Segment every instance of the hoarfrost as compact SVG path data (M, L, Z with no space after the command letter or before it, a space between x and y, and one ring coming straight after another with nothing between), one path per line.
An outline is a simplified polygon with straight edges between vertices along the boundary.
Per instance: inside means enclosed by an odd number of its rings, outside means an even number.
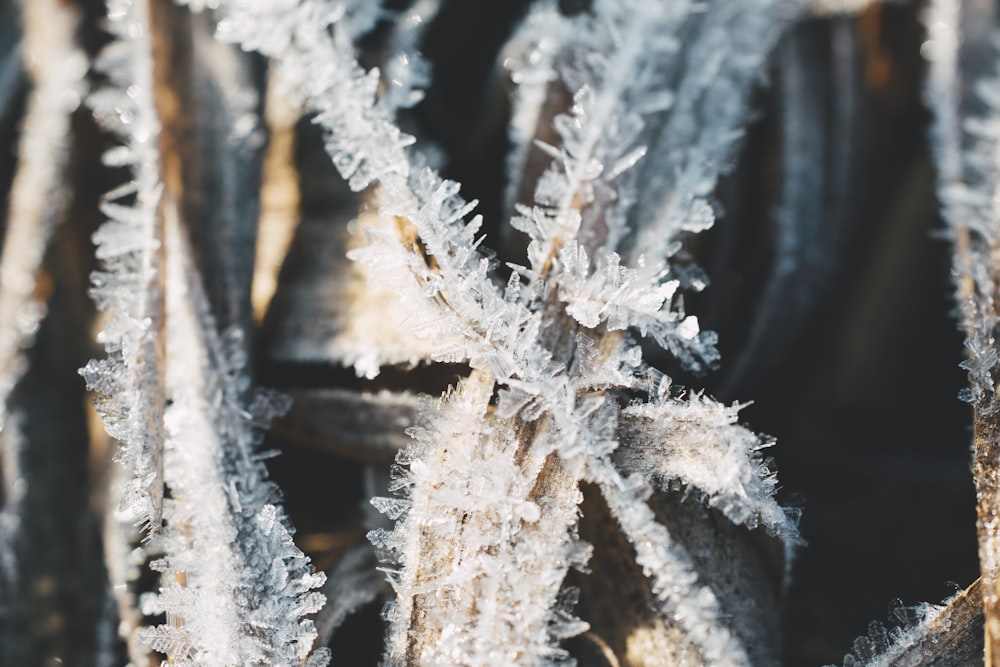
M293 543L290 528L256 448L261 427L288 408L287 399L262 391L248 397L245 342L236 328L220 336L179 213L176 185L168 187L157 139L162 127L153 93L152 32L156 27L144 1L116 0L108 5L109 25L114 39L102 54L100 64L112 84L89 100L95 115L127 143L117 162L131 165L133 182L109 194L102 209L111 218L94 236L105 268L93 276L95 301L105 310L105 327L100 336L110 357L90 362L82 372L90 388L101 392L98 405L109 434L123 441L120 457L130 475L122 490L123 521L148 521L152 531L146 552L160 555L148 566L162 574L159 592L139 601L145 613L167 613L169 624L138 629L137 636L178 665L323 665L329 658L325 649L311 650L317 632L308 616L322 607L326 599L316 591L325 581ZM125 206L110 200L134 194L136 203Z
M444 180L409 155L410 142L378 100L375 73L359 69L351 49L351 30L311 1L288 7L260 2L251 10L232 2L219 33L274 58L281 77L317 114L315 121L325 128L330 158L356 191L377 184L379 215L405 221L419 243L406 233L376 235L358 257L397 257L391 279L411 282L407 290L424 299L425 326L462 336L455 352L476 370L412 431L415 441L399 460L410 468L393 486L406 492L406 502L378 499L375 504L399 519L393 531L376 530L369 536L379 552L397 564L388 574L397 601L389 610L388 664L534 664L563 658L556 641L585 627L567 618L557 605L567 569L587 562L575 536L581 480L597 484L635 549L666 617L674 619L711 664L748 664L746 650L721 620L722 608L710 587L700 582L685 548L673 540L645 502L652 489L641 475L624 476L612 463L611 453L627 444L616 440L619 407L612 393L590 394L596 385L617 391L654 392L636 345L615 331L633 327L656 338L692 368L714 361L713 337L700 334L696 319L679 312L671 298L678 286L665 266L640 274L622 266L614 250L627 233L628 189L615 193L645 156L642 112L662 111L671 101L657 92L660 65L679 51L679 33L696 7L686 2L669 4L596 2L593 14L558 19L554 3L539 3L532 11L571 24L575 39L557 72L574 93L571 111L554 119L560 146L536 144L553 159L535 194L537 206L521 209L513 224L530 236L529 266L517 268L505 291L492 284L490 260L478 251L480 219L468 217L475 206L460 199L458 185ZM712 491L722 505L740 497L753 511L731 502L731 513L750 522L772 497L761 473L757 483ZM581 334L610 359L566 367L578 339L557 334L574 320L592 334ZM552 315L553 297L566 302L565 315ZM499 387L502 407L495 413L489 402ZM704 195L704 180L694 193Z
M161 523L163 490L162 453L166 435L162 422L165 391L161 365L163 343L156 334L164 324L163 259L161 250L162 222L157 212L162 192L159 180L158 118L153 97L153 65L146 4L131 0L113 0L108 3L109 30L115 38L102 52L96 64L113 84L92 94L87 101L99 121L123 139L128 162L131 166L135 203L126 207L111 200L123 194L120 189L107 196L101 210L110 218L93 237L104 268L93 276L92 295L105 314L101 338L109 357L89 362L81 372L90 390L98 392L96 404L110 434L122 443L118 459L131 473L122 487L120 511L124 520L144 524L155 534Z

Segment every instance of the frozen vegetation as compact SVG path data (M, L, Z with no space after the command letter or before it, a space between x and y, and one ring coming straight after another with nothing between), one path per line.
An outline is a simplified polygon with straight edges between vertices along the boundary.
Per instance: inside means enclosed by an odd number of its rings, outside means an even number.
M424 50L455 2L351 0L113 0L79 3L27 0L0 5L12 24L0 63L0 113L23 107L0 258L0 434L0 654L13 664L241 666L356 664L333 638L366 608L382 602L384 665L782 665L781 608L800 550L799 509L781 503L772 440L741 420L742 402L716 400L705 378L731 363L731 387L761 374L823 291L844 210L824 193L850 181L851 155L837 139L858 112L848 100L830 113L818 104L801 26L869 21L885 9L876 3L785 0L527 2L494 54L502 99L492 101L504 141L503 174L488 205L470 199L420 113L437 71ZM951 240L972 407L981 579L942 603L896 609L897 629L875 625L843 661L849 666L1000 664L1000 414L996 395L1000 174L1000 84L990 8L957 0L930 0L924 8L927 101L939 198ZM93 149L99 135L109 188L100 197L89 290L102 351L80 369L100 418L90 417L91 529L99 556L90 637L53 644L14 636L31 608L30 490L53 483L30 464L32 412L43 409L14 390L31 379L30 346L45 316L58 224L87 228L69 155ZM767 90L778 90L776 194L767 212L771 263L742 356L729 360L697 310L710 276L699 264L714 228L727 222L722 194L745 154ZM360 470L369 507L336 508L332 487L320 510L352 524L326 549L298 539L268 466L263 431L288 412L283 427ZM342 182L319 182L292 147L292 137L319 143ZM297 287L290 243L316 233L318 264ZM264 369L284 363L293 397L257 386ZM296 383L295 372L318 368L345 380ZM73 132L81 117L101 128L86 145ZM843 49L824 66L844 78Z

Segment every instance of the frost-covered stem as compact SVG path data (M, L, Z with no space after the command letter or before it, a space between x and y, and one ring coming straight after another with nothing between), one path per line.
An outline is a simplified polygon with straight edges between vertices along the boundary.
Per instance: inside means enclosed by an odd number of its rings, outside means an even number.
M512 218L520 199L528 200L531 193L521 192L522 188L535 187L538 167L528 169L532 157L538 156L539 150L532 142L543 132L546 136L554 132L549 126L556 112L557 100L563 101L564 96L554 92L556 77L556 61L573 33L573 22L565 20L552 20L551 9L540 11L536 9L528 14L524 22L512 38L506 50L504 66L509 69L512 82L515 86L508 132L508 137L511 148L506 160L507 185L505 189L503 215L506 220Z
M675 354L687 367L699 367L715 361L714 335L699 331L696 317L684 317L673 297L679 284L662 266L649 271L624 266L618 253L623 240L631 234L625 219L636 200L635 167L648 150L641 142L645 123L672 104L665 86L664 64L679 59L680 36L694 9L686 4L624 6L612 2L596 4L592 13L570 20L560 15L552 3L540 3L529 16L521 35L523 54L511 75L524 84L513 123L526 123L525 103L545 101L544 88L574 87L572 108L553 120L558 147L537 139L535 145L553 160L539 180L533 209L521 208L511 224L531 237L528 249L531 271L525 270L529 293L547 305L533 304L536 310L551 310L556 321L568 315L590 329L604 322L611 331L635 328ZM532 129L515 125L517 134L527 135ZM515 149L512 160L523 159L523 149Z
M11 187L0 265L0 321L8 323L0 337L0 431L8 419L8 397L28 366L23 350L31 343L46 309L47 290L41 283L44 256L54 231L68 210L71 192L65 183L70 150L70 115L79 103L88 61L76 46L77 13L71 5L57 0L21 1L24 34L21 57L27 66L32 84L17 150L19 160ZM5 501L0 509L0 597L15 585L18 565L14 548L27 481L23 477L21 460L24 437L16 426L0 434L0 487Z
M954 273L968 358L962 365L969 373L969 388L962 393L974 408L974 450L973 469L977 495L977 526L985 619L985 663L993 667L1000 665L1000 405L996 385L998 351L996 343L1000 284L1000 200L997 195L1000 172L1000 79L995 68L987 74L976 70L968 56L983 45L962 41L960 35L974 34L962 29L983 10L960 0L937 0L929 6L927 55L931 62L927 98L936 115L932 133L934 153L937 162L939 195L952 236ZM983 108L979 118L963 121L963 116L979 106Z
M160 640L149 630L139 631L142 639L177 663L200 655L200 660L216 665L235 665L241 663L240 644L241 619L232 587L233 575L245 566L231 553L236 537L227 492L228 483L220 474L221 444L216 433L212 414L199 402L205 399L198 394L207 386L204 332L200 328L192 297L189 274L193 268L182 244L179 223L174 212L168 223L168 247L167 278L171 286L167 293L168 320L165 334L167 355L171 359L165 377L172 396L172 404L166 416L172 420L166 456L167 477L177 509L167 513L177 531L168 537L178 545L166 548L173 581L161 587L187 603L169 605L168 624L177 635L175 646Z
M178 219L175 201L166 195L167 294L167 383L172 402L167 412L168 435L165 478L174 496L166 506L167 530L157 543L165 556L151 565L165 574L159 593L144 600L144 613L167 613L168 624L140 631L140 637L154 649L166 653L174 664L185 667L207 664L229 667L250 664L318 667L327 663L328 652L311 648L317 632L307 616L322 607L323 597L312 590L322 585L325 577L310 572L307 560L294 545L262 463L253 451L253 418L253 406L243 406L243 359L229 357L216 329L188 241ZM261 405L265 412L277 406Z
M316 630L306 616L322 606L323 597L312 591L324 582L292 542L290 528L255 450L255 427L265 424L284 402L259 394L248 404L245 347L240 336L220 337L180 214L187 168L182 156L183 130L176 79L177 55L186 43L171 5L155 0L109 2L109 24L116 38L101 57L103 69L115 85L92 96L95 114L126 140L125 149L111 152L111 161L132 167L134 180L107 199L136 194L134 208L107 203L104 210L113 218L97 232L98 252L108 271L94 275L95 297L108 314L104 338L110 359L89 364L84 371L88 384L106 394L103 407L107 431L125 442L123 456L133 477L125 491L125 509L159 526L161 507L165 525L153 535L150 545L164 555L149 566L163 573L159 593L141 599L143 615L166 613L167 624L139 630L136 635L179 667L257 665L291 667L324 665L328 656L324 650L311 651ZM171 489L171 499L161 503L164 485Z
M131 472L121 492L120 514L124 521L143 523L155 534L161 523L163 488L162 454L165 437L162 418L166 397L162 373L164 353L160 332L164 325L161 191L161 166L158 142L160 123L154 91L154 65L148 0L111 0L108 4L109 28L115 38L102 54L97 64L111 79L112 85L91 95L88 102L100 120L123 138L125 145L105 155L108 164L132 166L132 181L106 195L101 209L110 219L95 233L96 253L105 270L94 274L92 295L105 316L104 328L99 337L109 355L107 359L88 363L82 371L89 388L100 393L98 407L110 435L123 443L119 461ZM135 194L135 202L131 207L114 203L118 199Z
M275 58L279 74L318 114L316 121L327 130L327 150L354 190L378 183L380 211L416 233L406 233L402 264L438 311L437 325L466 337L465 353L477 374L463 385L475 405L439 411L438 431L418 437L419 445L410 454L412 489L408 515L390 536L380 534L374 540L402 559L403 569L391 575L401 601L392 616L388 655L391 663L426 660L431 664L478 664L491 654L498 618L510 613L522 599L503 586L487 589L482 600L504 600L495 613L481 613L470 621L465 614L449 614L456 581L497 582L507 577L515 586L541 587L529 625L514 640L527 647L507 662L531 662L553 653L552 638L539 631L554 593L562 579L566 557L553 569L551 555L573 544L568 532L578 501L560 495L552 507L541 507L535 522L555 521L537 537L503 540L503 558L494 562L495 550L476 551L499 535L517 535L521 511L535 517L527 502L550 457L557 457L556 472L573 486L590 475L614 500L613 509L629 513L621 522L649 573L671 572L673 582L654 576L655 593L709 660L722 664L747 664L746 652L722 624L718 600L708 585L700 585L690 563L643 502L649 486L641 478L623 479L608 458L615 447L611 399L586 396L595 389L634 388L641 383L637 347L615 358L615 369L568 370L578 326L547 297L541 311L530 311L517 295L521 286L516 276L502 293L490 282L488 260L478 252L478 220L463 222L472 207L458 197L458 187L429 170L413 170L406 148L411 140L400 133L388 115L376 105L376 73L363 73L355 62L348 35L326 28L339 17L323 14L319 5L304 1L277 13L271 5L247 6L233 2L219 34ZM474 472L511 460L525 460L523 467L498 476L502 492L487 494L488 506L472 488L491 481ZM567 170L577 187L597 170L588 160L587 167L569 164ZM596 142L588 126L580 125L582 151L590 158ZM488 416L490 397L496 384L502 389L495 422ZM553 199L565 212L574 204L569 187ZM385 502L385 511L401 517L407 507ZM461 559L447 549L447 545L470 551ZM505 577L512 567L524 576ZM454 407L469 398L459 392Z
M532 440L514 422L496 417L488 406L495 382L488 372L474 372L442 404L428 429L417 432L417 442L405 455L412 465L407 481L412 488L407 501L383 499L372 501L392 518L405 506L405 516L391 534L375 534L375 545L397 552L403 567L390 578L398 594L387 641L388 664L457 665L544 664L563 653L553 644L561 637L578 634L585 626L553 612L567 568L586 560L586 551L566 535L575 521L580 496L575 476L546 455L525 451L523 442ZM490 471L484 475L470 474L471 470Z
M983 582L983 601L985 613L985 663L991 667L1000 666L1000 430L997 423L997 413L985 414L976 409L974 417L974 445L973 468L977 499L977 530L979 538L980 569Z
M555 191L545 193L545 198L552 202L550 212L556 227L536 240L543 245L534 250L532 260L536 270L532 280L544 281L557 253L566 241L580 237L590 252L600 246L607 231L579 229L579 210L592 202L593 196L585 194L585 189L594 181L607 179L614 166L606 163L625 147L606 145L615 139L611 121L626 116L627 92L636 85L634 79L644 61L648 61L650 45L658 39L669 39L691 10L688 2L673 2L663 6L641 3L598 2L595 12L596 27L573 34L573 37L590 36L599 39L608 33L608 62L593 67L598 70L598 77L586 77L577 97L572 116L566 117L566 124L572 125L572 145L561 152L553 151L556 162L550 170L563 171L563 180ZM600 57L596 44L588 44L591 57ZM557 31L568 37L569 31Z
M602 143L615 141L611 120L626 117L627 108L643 59L647 59L650 40L661 39L669 41L672 30L678 30L690 10L682 4L667 10L652 9L645 17L638 7L623 9L620 17L614 5L601 5L595 9L598 22L607 21L614 56L599 71L597 81L586 82L577 95L572 115L561 118L574 129L561 131L567 145L562 150L548 149L555 160L549 175L563 177L558 189L549 188L540 196L547 201L556 200L548 212L556 224L533 237L531 280L545 282L555 254L565 242L579 236L585 250L593 252L608 238L614 243L624 233L604 217L609 211L599 211L588 220L593 229L566 226L566 222L580 222L579 209L594 202L584 191L603 179L608 187L620 172L618 165L602 165L615 157L625 163L620 168L627 169L644 154L634 150L622 156L629 146L607 146ZM625 480L601 451L602 443L573 410L567 411L565 402L546 400L553 392L541 389L541 398L563 438L574 433L588 455L576 459L568 454L578 448L561 449L561 464L571 469L587 468L587 479L596 483L638 554L638 562L651 579L654 593L663 605L662 614L676 619L687 639L696 645L709 664L749 665L746 650L722 623L720 606L714 592L705 584L700 584L691 559L682 545L675 543L666 528L658 522L644 499L649 490L642 478ZM571 331L553 336L565 346L574 347L577 324L561 312L554 317ZM601 346L623 355L631 345L617 332L606 332ZM550 350L557 364L569 356L569 350ZM573 279L556 270L553 281ZM624 294L613 294L606 300L627 299ZM619 21L626 21L626 30L619 33ZM548 312L554 304L548 303L544 308Z
M972 665L981 662L983 653L982 634L983 615L982 580L976 580L972 585L940 605L922 604L913 609L904 609L909 622L903 627L888 631L878 623L872 623L869 636L859 638L854 643L852 654L845 657L844 667L935 667L941 665Z
M22 351L31 341L45 312L46 291L39 286L44 255L54 231L68 209L72 193L66 185L70 143L70 114L77 108L84 90L83 78L88 65L85 55L76 47L77 10L69 3L58 0L23 0L21 4L25 34L22 49L33 87L28 102L17 151L19 160L11 190L0 265L0 321L9 323L0 337L0 429L5 418L7 398L26 367Z

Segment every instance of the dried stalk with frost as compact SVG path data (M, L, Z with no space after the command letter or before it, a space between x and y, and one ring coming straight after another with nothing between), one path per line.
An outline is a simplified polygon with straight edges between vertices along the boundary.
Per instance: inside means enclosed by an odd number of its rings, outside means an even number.
M70 148L70 116L80 103L85 87L86 57L76 45L77 14L75 9L57 1L23 3L25 38L22 48L33 86L17 151L22 157L10 191L8 215L0 261L0 320L13 323L0 338L0 422L11 391L24 371L23 349L28 346L45 312L45 293L38 293L42 277L42 262L55 228L66 214L72 194L61 186L61 181L66 179Z
M9 604L20 584L32 576L30 564L20 563L26 525L25 505L31 476L36 472L25 461L25 437L17 414L12 414L11 394L27 370L26 350L31 347L51 296L51 280L42 265L58 226L64 222L74 193L67 184L71 147L70 120L85 90L86 57L78 47L76 33L80 23L76 8L61 2L43 0L4 7L3 21L15 24L14 14L20 9L24 35L19 54L32 86L16 151L20 158L6 200L7 212L0 259L0 320L6 324L0 336L0 450L3 498L0 508L0 607ZM0 115L11 113L19 81L18 58L9 53L0 80ZM9 654L23 657L15 646Z
M561 146L541 145L554 162L541 179L534 208L522 210L513 224L530 236L527 267L515 267L504 291L492 285L488 261L476 252L478 221L464 222L473 207L459 199L457 189L428 169L414 169L388 109L376 103L375 76L359 71L349 50L353 36L316 4L298 4L299 16L233 3L219 33L275 58L279 76L311 106L328 132L328 151L353 189L379 185L372 204L387 223L354 258L369 263L382 280L391 272L396 290L406 292L407 319L434 336L460 334L459 342L433 345L435 360L464 360L476 370L437 408L404 456L410 471L390 488L409 490L403 498L377 499L376 506L398 521L395 530L373 532L374 545L400 568L389 576L398 597L391 613L386 659L391 663L454 664L537 663L563 655L556 642L586 629L559 601L569 567L584 567L590 548L574 537L581 480L596 484L632 544L663 613L675 619L685 642L714 664L748 664L745 628L726 626L714 591L699 580L685 546L675 541L644 501L652 491L642 475L655 474L698 487L696 482L653 458L628 477L613 464L618 415L630 391L651 396L650 409L670 410L679 405L667 381L658 381L642 364L638 347L614 332L633 326L692 366L715 359L710 338L700 334L696 319L680 313L673 297L678 286L663 255L648 258L657 269L640 273L622 265L617 253L629 209L615 205L615 197L629 203L627 172L642 156L643 115L627 110L638 105L647 114L665 110L670 100L648 92L661 82L648 49L663 49L665 58L677 49L669 34L687 24L689 7L651 8L597 4L594 16L577 20L585 40L568 46L562 79L579 87L571 112L555 119ZM794 527L771 499L773 487L752 446L735 457L733 478L752 485L705 495L741 508L730 516L794 542ZM536 12L554 26L567 20L543 2ZM373 375L370 356L358 371ZM681 201L701 200L682 191Z
M223 310L235 327L221 334L187 236L192 230L182 219L195 211L186 205L185 176L198 166L182 160L179 111L170 95L178 95L172 67L182 67L185 42L178 39L174 13L158 2L123 0L109 6L109 20L116 38L101 57L112 86L95 93L90 103L128 143L111 158L132 168L133 180L109 196L111 200L134 195L135 205L104 204L110 218L95 236L106 268L94 277L98 302L108 314L102 337L111 356L84 369L90 387L104 394L103 414L108 431L124 443L122 457L134 477L122 488L124 521L148 523L152 537L144 547L149 567L162 574L158 592L140 600L142 615L167 614L168 623L135 630L139 639L178 665L322 665L329 660L325 650L312 651L316 630L307 616L323 606L323 575L312 572L307 558L293 545L289 526L255 447L257 430L287 408L282 399L248 389L244 344L238 318ZM222 293L249 297L248 285L225 286L241 277L237 269L222 267ZM230 146L249 135L246 127L226 128ZM239 228L253 230L253 220L240 219ZM215 53L214 63L225 62L226 54Z
M106 195L102 210L110 219L95 236L96 255L107 269L93 275L95 303L108 314L100 339L110 356L92 362L82 371L89 388L104 398L97 404L110 436L126 444L119 457L130 473L121 494L120 512L127 523L141 522L158 532L161 523L163 483L162 460L165 435L162 412L166 399L163 376L164 343L159 334L164 324L162 226L162 179L158 138L161 128L154 95L154 66L147 3L124 0L108 5L109 26L116 39L102 53L98 66L104 69L115 85L93 92L88 101L100 121L128 143L105 154L104 160L116 166L131 166L132 180ZM116 203L120 198L135 196L132 206Z
M985 613L985 664L1000 665L1000 439L1000 408L995 389L998 352L996 348L998 281L997 259L1000 242L998 228L997 189L1000 177L1000 135L996 115L1000 109L996 68L985 69L975 58L989 51L995 60L997 53L986 44L985 36L962 28L973 21L989 23L992 12L957 0L943 0L931 4L929 16L931 71L928 94L936 115L934 147L939 168L939 192L954 247L955 278L968 358L961 366L969 372L969 387L962 395L974 408L974 477L976 482L980 565L982 577L982 596Z

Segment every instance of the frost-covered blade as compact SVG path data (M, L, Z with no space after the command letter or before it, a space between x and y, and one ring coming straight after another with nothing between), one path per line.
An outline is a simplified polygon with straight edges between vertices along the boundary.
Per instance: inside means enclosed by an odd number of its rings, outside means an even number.
M177 217L167 217L167 386L171 402L165 416L168 433L165 479L174 496L165 506L166 523L172 527L153 544L164 554L151 565L164 575L158 593L143 600L144 614L164 613L179 622L139 630L140 637L155 650L168 654L173 664L194 667L198 665L325 665L330 655L323 649L312 651L317 630L307 616L321 609L326 599L317 591L326 578L312 571L308 560L292 542L290 527L278 502L276 489L267 479L265 466L254 450L258 438L257 429L288 408L283 400L259 392L251 405L246 405L245 356L237 329L226 340L218 335L191 251Z
M30 455L23 450L28 444L19 423L4 429L11 406L11 394L27 370L28 360L24 350L33 343L52 292L41 287L44 272L43 261L54 233L67 214L72 193L67 183L70 154L70 114L76 109L84 88L83 77L88 63L76 46L77 12L57 2L21 2L20 11L24 34L20 47L21 57L17 57L16 38L6 43L0 65L0 118L11 113L12 100L21 84L20 62L27 63L31 88L17 146L18 161L10 192L0 262L0 320L8 324L0 340L0 529L0 609L29 605L28 600L18 599L19 569L30 564L18 563L22 532L32 526L24 526L25 501L30 483L46 484L46 479L28 480L34 473ZM4 30L14 33L18 28L17 9L13 3L3 8Z
M249 290L253 242L229 256L244 259L243 268L222 266L211 282L219 287L221 315L214 314L183 216L197 213L182 195L203 162L183 159L183 122L174 103L181 95L176 77L185 55L198 59L197 35L169 4L122 1L109 5L109 22L118 38L103 52L104 67L114 86L94 95L93 110L126 140L125 150L111 151L111 160L131 167L134 180L108 198L134 197L135 204L104 203L111 220L97 233L98 253L106 262L106 270L94 276L96 300L109 312L103 337L111 358L89 364L84 372L90 386L106 391L103 405L108 432L125 442L124 458L133 476L125 494L156 527L144 553L160 555L147 565L162 574L158 593L143 596L139 604L144 615L167 613L168 624L137 629L134 635L178 665L326 665L326 650L312 650L317 631L308 617L326 602L316 590L324 581L291 539L291 528L257 451L260 429L288 407L285 399L260 391L250 392L245 339L238 324L250 319ZM232 218L208 224L210 234L253 234L256 213L251 201L248 209L232 206ZM240 173L254 165L235 165L247 147L238 122L220 142L225 145L214 157ZM207 86L230 86L227 52L212 52ZM249 112L243 131L254 132L253 113L220 91L229 104L226 118ZM223 200L248 184L220 184ZM221 319L236 323L222 336L216 323ZM227 294L247 298L244 305L227 303Z
M622 437L630 446L617 449L615 460L625 474L639 473L663 489L679 489L703 495L706 504L719 510L732 522L752 529L762 525L768 533L785 540L790 548L798 542L796 518L778 504L774 497L777 487L776 476L763 459L760 451L772 444L737 423L739 405L726 406L702 395L693 395L683 398L671 398L665 390L652 402L632 404L623 410L621 423Z
M629 257L645 256L647 265L655 272L677 252L685 235L703 231L714 224L715 214L711 197L719 177L730 169L753 111L748 98L754 86L762 83L762 73L783 31L801 8L797 3L773 0L755 3L739 3L717 0L705 4L699 14L692 16L684 36L684 46L677 58L665 65L667 81L673 79L671 102L649 125L649 131L643 139L649 147L649 157L638 167L634 187L643 194L628 218L637 231L629 244ZM696 273L684 285L698 290L705 279Z

